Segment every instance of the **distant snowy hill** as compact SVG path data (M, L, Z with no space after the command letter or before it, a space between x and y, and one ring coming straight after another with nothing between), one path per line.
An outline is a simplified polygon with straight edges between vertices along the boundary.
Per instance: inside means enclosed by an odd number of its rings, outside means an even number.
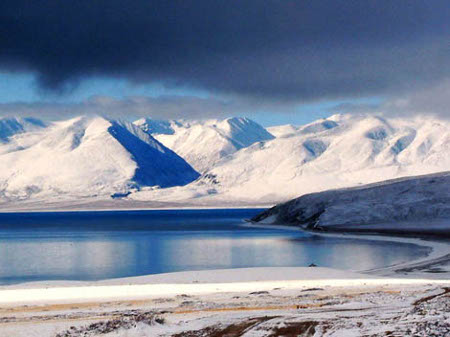
M21 126L14 122L5 123L10 129L3 128L3 135L8 135L8 142L0 144L0 201L27 199L36 195L53 199L69 195L76 197L91 197L100 195L125 194L142 186L155 186L168 187L188 184L200 175L179 156L131 123L111 121L98 117L79 117L70 120L52 123L47 127L36 128L31 132L22 132L29 126L18 120ZM40 123L27 121L33 124Z
M8 142L10 138L17 134L18 134L43 128L46 126L44 122L34 118L0 118L0 143L4 143Z
M251 200L262 202L287 200L297 195L329 189L368 183L399 177L450 170L450 122L431 118L399 119L388 120L380 117L360 115L336 115L301 127L288 126L284 127L270 128L278 137L272 140L251 145L224 158L203 176L201 181L215 187L220 194L241 200Z
M311 229L330 231L361 231L395 233L424 234L431 234L450 237L449 227L450 223L450 172L445 172L422 176L405 178L351 188L331 190L304 195L288 202L278 205L255 216L252 220L256 222L289 224Z
M274 138L268 131L258 124L251 120L246 118L230 118L223 120L189 121L160 121L149 119L141 119L134 123L181 156L199 172L204 172L212 168L220 159L258 142L270 140Z

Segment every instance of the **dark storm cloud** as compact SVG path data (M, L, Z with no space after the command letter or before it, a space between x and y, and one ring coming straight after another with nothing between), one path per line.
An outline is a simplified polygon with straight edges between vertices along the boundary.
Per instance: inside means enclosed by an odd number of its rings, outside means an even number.
M0 69L11 71L27 71L35 73L44 88L60 90L90 76L104 76L124 78L137 82L162 82L169 86L187 85L233 96L238 95L255 99L263 98L275 101L301 101L323 98L346 97L414 90L433 85L450 77L449 13L449 0L407 0L403 1L385 0L306 0L302 1L278 0L131 0L1 0L0 5Z

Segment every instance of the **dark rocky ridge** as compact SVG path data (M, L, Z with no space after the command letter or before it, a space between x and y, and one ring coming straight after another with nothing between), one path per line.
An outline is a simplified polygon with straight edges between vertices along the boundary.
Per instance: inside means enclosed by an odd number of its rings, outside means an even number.
M450 237L450 172L442 172L442 173L384 181L378 183L350 188L332 190L316 193L308 194L271 208L255 216L251 221L256 222L270 222L298 226L306 229L332 231L371 232L419 235L436 235Z

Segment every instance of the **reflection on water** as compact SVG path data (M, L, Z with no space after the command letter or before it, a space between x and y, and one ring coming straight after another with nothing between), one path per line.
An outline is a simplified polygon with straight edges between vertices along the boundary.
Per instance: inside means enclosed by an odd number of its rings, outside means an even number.
M239 225L242 218L248 218L259 210L218 210L192 211L162 211L98 213L70 213L56 214L0 215L0 283L11 283L24 281L57 279L90 280L141 275L174 271L265 266L306 266L312 263L322 266L356 270L362 270L406 261L426 255L427 249L415 245L363 240L322 237L295 231L243 227Z

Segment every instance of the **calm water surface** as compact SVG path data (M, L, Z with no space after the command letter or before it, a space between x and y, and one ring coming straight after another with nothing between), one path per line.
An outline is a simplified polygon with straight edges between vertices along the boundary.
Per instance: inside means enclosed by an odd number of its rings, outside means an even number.
M346 269L361 270L407 261L426 256L429 249L415 245L363 240L324 237L291 230L242 227L242 219L251 217L261 211L257 209L229 209L225 210L189 210L86 212L0 214L0 285L28 281L64 279L69 280L94 280L188 270L270 266L306 266L312 263L322 266Z

